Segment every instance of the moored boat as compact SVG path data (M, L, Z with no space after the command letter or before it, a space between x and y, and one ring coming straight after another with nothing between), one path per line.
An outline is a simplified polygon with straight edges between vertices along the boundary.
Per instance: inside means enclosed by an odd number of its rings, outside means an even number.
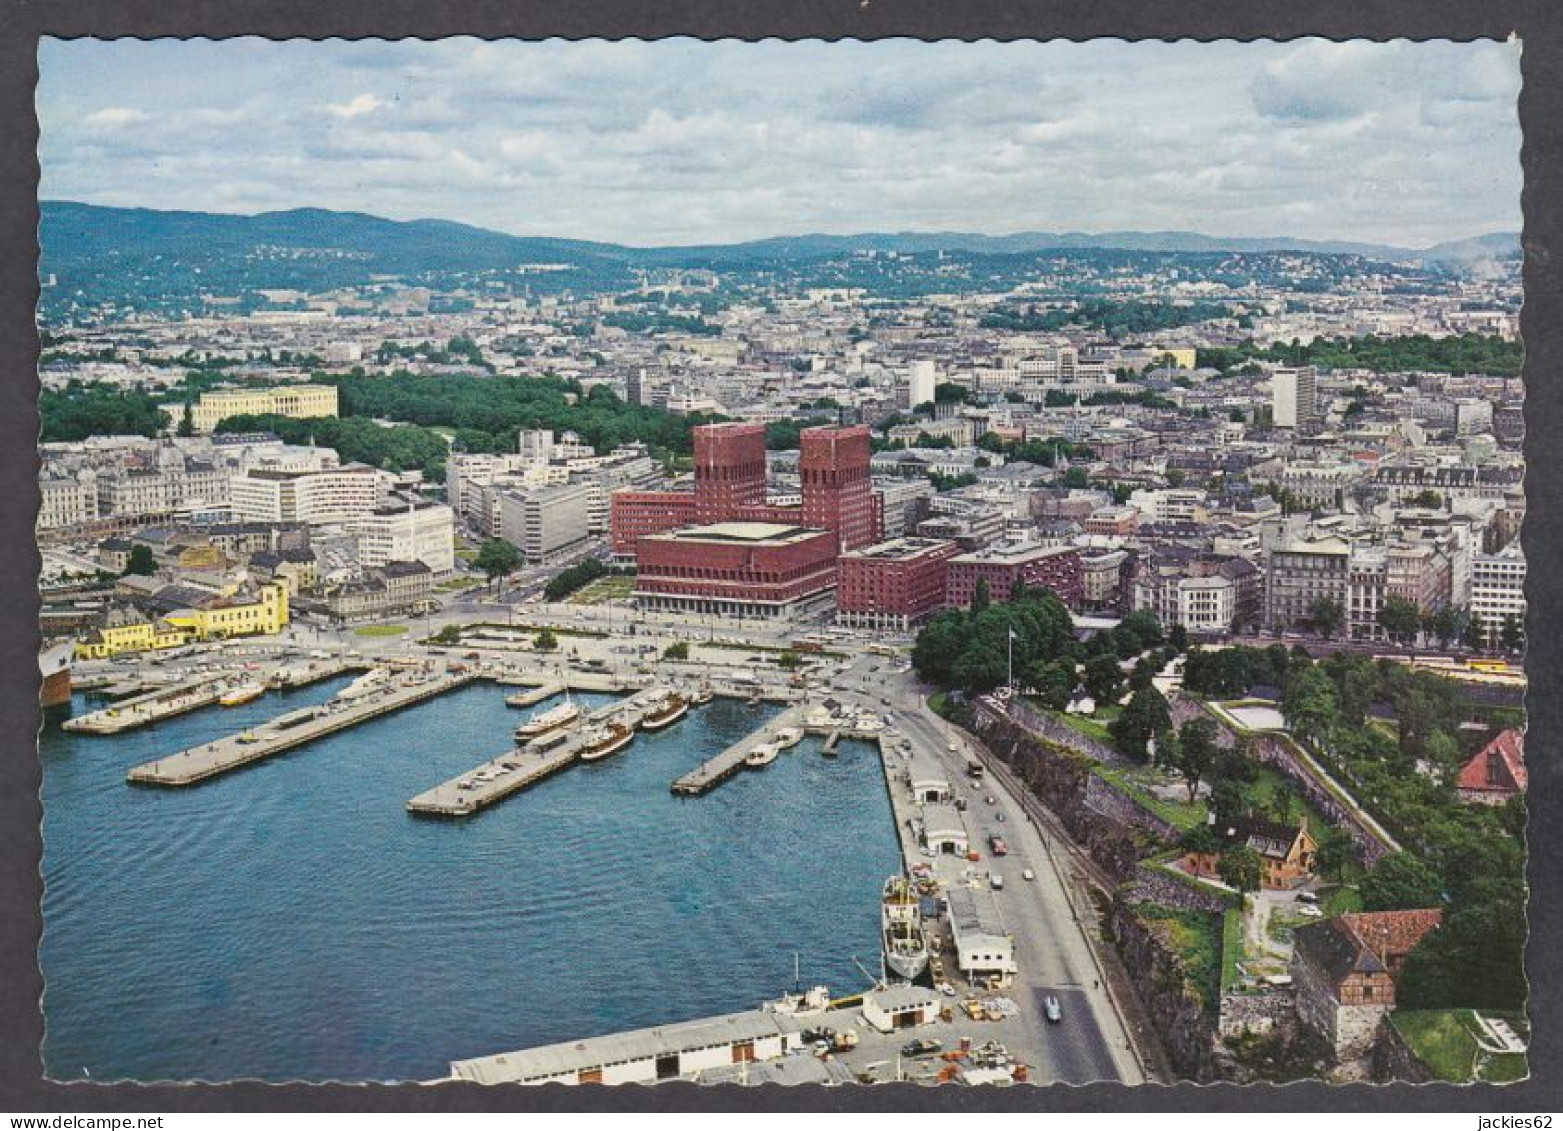
M709 681L703 681L692 695L692 702L696 705L703 705L709 703L713 697L713 691Z
M746 766L757 768L763 767L776 760L781 750L775 743L762 743L749 751L745 758Z
M775 744L780 751L790 748L800 742L804 736L804 732L800 728L786 727L777 732Z
M570 700L567 693L565 702L557 706L533 716L517 726L514 733L516 738L523 741L534 738L569 725L578 720L582 713L580 708Z
M231 688L220 695L219 700L220 705L224 707L233 707L249 703L262 696L266 689L263 683L256 681L247 681Z
M74 656L74 644L68 640L44 648L39 654L38 660L41 678L40 705L44 710L69 705L72 692L72 667Z
M687 713L690 701L675 691L670 691L657 702L646 709L640 724L641 728L648 731L656 731L672 725Z
M910 881L905 876L895 875L887 878L882 899L882 930L883 950L887 971L897 977L909 981L916 978L928 965L929 953L924 935L920 898Z
M634 729L621 721L616 720L603 726L594 728L586 734L580 756L583 761L594 761L603 759L621 750L631 742L634 736Z
M373 693L388 683L392 674L390 669L381 667L374 669L356 679L338 694L338 699L351 699Z

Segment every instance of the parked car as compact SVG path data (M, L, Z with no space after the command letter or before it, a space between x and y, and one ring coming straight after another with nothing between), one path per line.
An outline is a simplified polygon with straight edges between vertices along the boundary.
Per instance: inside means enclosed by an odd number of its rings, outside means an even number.
M1296 893L1295 899L1299 902L1310 904L1316 904L1320 901L1317 894L1311 891L1300 891Z
M938 1053L942 1048L942 1044L939 1040L931 1038L924 1038L914 1040L903 1046L900 1054L907 1057L919 1057Z
M1061 1005L1059 1001L1055 996L1049 995L1044 1001L1044 1013L1047 1021L1054 1023L1061 1022L1063 1015Z

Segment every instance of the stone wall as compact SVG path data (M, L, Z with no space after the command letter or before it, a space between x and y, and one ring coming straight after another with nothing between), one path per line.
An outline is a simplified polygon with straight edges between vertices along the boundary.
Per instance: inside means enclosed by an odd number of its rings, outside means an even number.
M1297 1018L1295 993L1291 987L1276 987L1263 990L1245 992L1227 991L1221 997L1218 1033L1223 1039L1249 1033L1263 1035L1278 1031L1287 1036L1295 1029Z
M1436 1080L1435 1074L1417 1056L1393 1024L1387 1018L1382 1027L1380 1038L1374 1046L1371 1061L1372 1077L1377 1082L1393 1082L1426 1083Z
M1220 914L1235 903L1235 895L1230 895L1182 881L1150 863L1141 863L1136 866L1130 898L1137 902L1147 900L1178 909Z
M1008 703L1008 711L1013 720L1026 729L1051 742L1076 751L1092 759L1109 764L1123 764L1126 760L1116 749L1090 737L1047 714L1037 710L1021 699L1015 698Z
M1176 841L1180 835L1178 828L1141 804L1134 798L1098 775L1092 774L1087 777L1084 804L1099 813L1127 826L1139 829L1159 840Z
M1117 806L1089 804L1096 779L1088 757L1053 744L1024 729L1002 713L978 703L973 711L972 730L999 759L1003 760L1040 801L1057 817L1071 836L1113 880L1120 882L1132 878L1139 860L1157 850L1160 841L1141 820L1127 821L1103 811L1103 807L1117 811Z
M1185 968L1178 953L1162 939L1158 925L1135 916L1132 905L1121 893L1114 901L1110 926L1124 966L1139 999L1161 1039L1171 1064L1179 1078L1208 1084L1221 1076L1216 1063L1214 1016L1205 1010L1203 1001L1187 985Z

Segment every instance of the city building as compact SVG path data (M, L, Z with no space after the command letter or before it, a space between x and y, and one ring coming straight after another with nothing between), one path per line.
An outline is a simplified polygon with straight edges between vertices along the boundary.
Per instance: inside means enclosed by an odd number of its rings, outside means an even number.
M199 592L182 586L168 586L155 592L152 602L163 607L162 615L150 614L138 608L121 606L107 610L101 623L78 642L76 652L77 659L102 659L130 653L182 646L186 644L242 636L276 634L289 623L289 600L286 586L275 582L227 594Z
M449 506L423 499L409 498L405 501L395 500L376 507L369 515L354 522L351 527L358 539L360 565L367 567L383 567L395 562L421 562L433 574L440 577L448 576L455 568L454 540L455 514Z
M1317 377L1314 368L1310 367L1278 368L1271 374L1273 419L1276 427L1304 429L1318 422L1317 397Z
M585 483L565 483L559 485L520 491L504 491L499 495L501 536L520 550L523 560L530 564L550 563L582 550L589 540L593 490Z
M295 471L252 469L232 477L230 484L230 502L233 519L242 522L303 523L317 525L348 523L368 517L375 510L382 492L381 473L370 467L359 465L317 471Z
M944 606L947 562L961 551L957 544L950 541L915 538L902 538L844 553L838 562L837 601L839 622L849 626L906 632Z
M1525 583L1527 570L1525 557L1520 543L1517 539L1497 553L1473 555L1471 562L1470 599L1466 610L1472 615L1480 617L1486 648L1495 649L1501 644L1503 624L1508 617L1523 628L1526 615Z
M334 417L338 415L338 391L335 386L306 384L250 389L221 389L204 392L191 408L192 425L196 433L212 433L222 420L239 416L274 415L295 418ZM179 412L172 413L178 419Z
M1463 801L1489 805L1501 805L1516 795L1523 795L1526 790L1528 779L1524 756L1525 738L1523 731L1511 728L1502 731L1473 756L1462 769L1456 784L1458 797Z
M1331 600L1344 611L1348 606L1351 548L1346 541L1334 536L1313 539L1297 538L1283 542L1269 550L1266 557L1265 620L1266 627L1283 629L1312 624L1315 609L1321 600Z
M986 582L989 598L997 603L1008 600L1016 585L1051 590L1069 608L1078 607L1082 594L1081 554L1073 546L1051 547L1028 541L1014 541L994 545L948 559L945 604L963 609L970 606L981 582Z
M831 532L804 527L752 521L736 521L689 527L640 538L634 599L641 607L651 610L745 618L776 619L817 611L832 604L836 582L836 538Z

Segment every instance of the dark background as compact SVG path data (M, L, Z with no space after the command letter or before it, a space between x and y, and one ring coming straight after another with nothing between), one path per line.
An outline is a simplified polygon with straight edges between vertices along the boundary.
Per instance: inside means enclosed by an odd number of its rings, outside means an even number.
M0 13L0 495L0 830L0 1109L18 1113L238 1110L454 1111L477 1110L1068 1110L1095 1111L1258 1110L1463 1111L1514 1114L1562 1109L1557 941L1563 921L1558 688L1563 642L1548 629L1558 623L1560 472L1560 325L1559 161L1563 127L1563 8L1554 0L1160 0L795 0L791 2L527 0L142 0L5 0ZM650 1088L194 1085L53 1085L42 1079L39 942L40 774L33 744L37 729L36 473L37 126L33 106L38 36L433 38L450 34L528 38L853 38L1288 39L1307 36L1470 40L1518 35L1523 42L1525 310L1529 516L1523 533L1529 562L1529 711L1530 881L1531 1081L1511 1086L1217 1086L966 1089L915 1087L756 1089L666 1085Z

